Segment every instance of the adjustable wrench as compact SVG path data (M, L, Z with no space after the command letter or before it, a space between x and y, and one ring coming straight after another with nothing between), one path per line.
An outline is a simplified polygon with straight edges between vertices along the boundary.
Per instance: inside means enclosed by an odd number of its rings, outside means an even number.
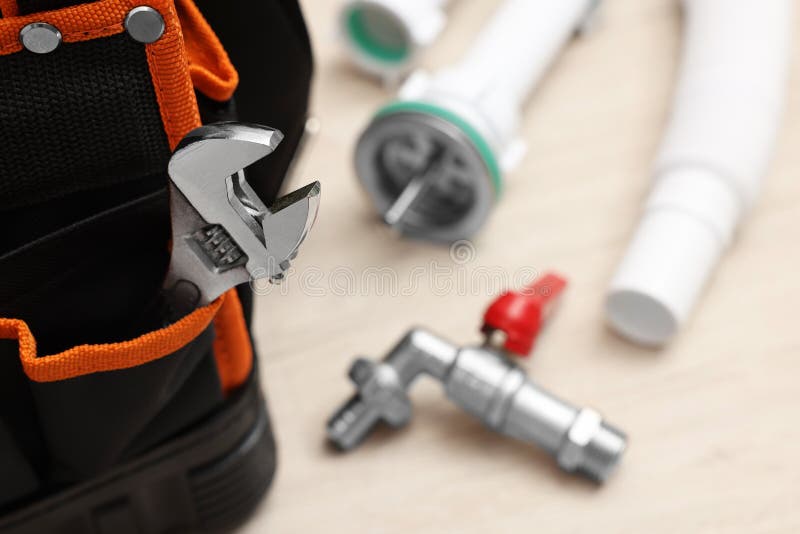
M250 280L265 278L275 282L281 280L315 220L319 208L320 184L315 181L277 200L269 207L265 206L246 181L243 169L271 153L283 138L280 131L263 126L237 123L217 123L194 129L180 142L169 162L170 192L172 232L172 253L164 288L170 316L179 317L199 306L208 304L230 288Z

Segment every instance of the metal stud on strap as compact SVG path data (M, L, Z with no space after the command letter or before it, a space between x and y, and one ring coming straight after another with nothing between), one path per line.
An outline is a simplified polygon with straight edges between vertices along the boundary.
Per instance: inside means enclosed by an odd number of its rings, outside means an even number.
M31 52L38 54L46 54L54 51L60 44L62 40L61 32L51 24L40 22L28 24L21 29L19 36L20 41L24 48Z
M165 23L161 14L153 8L148 6L140 6L131 10L127 15L124 22L124 26L127 32L132 38L138 42L146 44L156 42L163 34L165 30Z

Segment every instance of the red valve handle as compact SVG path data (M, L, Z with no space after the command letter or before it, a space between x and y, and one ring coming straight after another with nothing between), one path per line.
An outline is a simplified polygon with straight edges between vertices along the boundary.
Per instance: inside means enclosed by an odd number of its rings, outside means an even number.
M547 318L556 300L563 291L567 283L566 279L555 273L547 273L522 290L518 291L507 291L492 302L485 312L482 331L487 332L499 330L506 334L506 339L503 346L506 350L519 356L528 356L532 349L536 338L542 325Z

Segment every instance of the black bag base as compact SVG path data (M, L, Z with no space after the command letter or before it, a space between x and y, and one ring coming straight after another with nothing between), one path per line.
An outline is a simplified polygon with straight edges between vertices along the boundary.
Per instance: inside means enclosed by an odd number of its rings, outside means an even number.
M241 525L250 515L270 486L275 472L276 460L275 442L256 371L247 383L229 398L223 409L196 427L103 475L34 503L0 518L0 534L162 534L178 532L204 533L226 531Z

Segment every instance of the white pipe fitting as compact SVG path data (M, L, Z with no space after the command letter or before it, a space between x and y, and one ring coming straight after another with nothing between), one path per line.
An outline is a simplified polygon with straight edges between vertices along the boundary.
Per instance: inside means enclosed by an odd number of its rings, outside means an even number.
M522 108L528 96L567 42L594 11L597 0L561 0L555 1L505 0L459 62L432 75L421 72L414 73L401 87L397 99L380 109L359 140L356 152L356 172L384 221L406 235L445 242L471 237L484 223L502 189L502 173L514 168L525 152L525 144L517 137Z
M365 72L375 75L390 83L395 82L409 70L420 50L432 44L440 34L446 24L446 15L444 9L449 0L348 0L342 7L339 18L340 32L347 51L352 61Z
M653 186L645 206L642 220L609 288L605 305L609 324L624 337L643 345L658 346L670 340L688 316L745 214L755 200L770 159L785 100L791 43L792 0L683 0L686 23L681 72L669 121L655 165Z
M561 0L555 1L505 0L459 62L430 76L421 72L416 73L400 88L399 101L420 101L439 106L463 118L483 136L498 159L501 169L509 170L515 166L524 152L524 143L516 137L523 106L529 95L566 44L591 13L596 5L596 0Z

